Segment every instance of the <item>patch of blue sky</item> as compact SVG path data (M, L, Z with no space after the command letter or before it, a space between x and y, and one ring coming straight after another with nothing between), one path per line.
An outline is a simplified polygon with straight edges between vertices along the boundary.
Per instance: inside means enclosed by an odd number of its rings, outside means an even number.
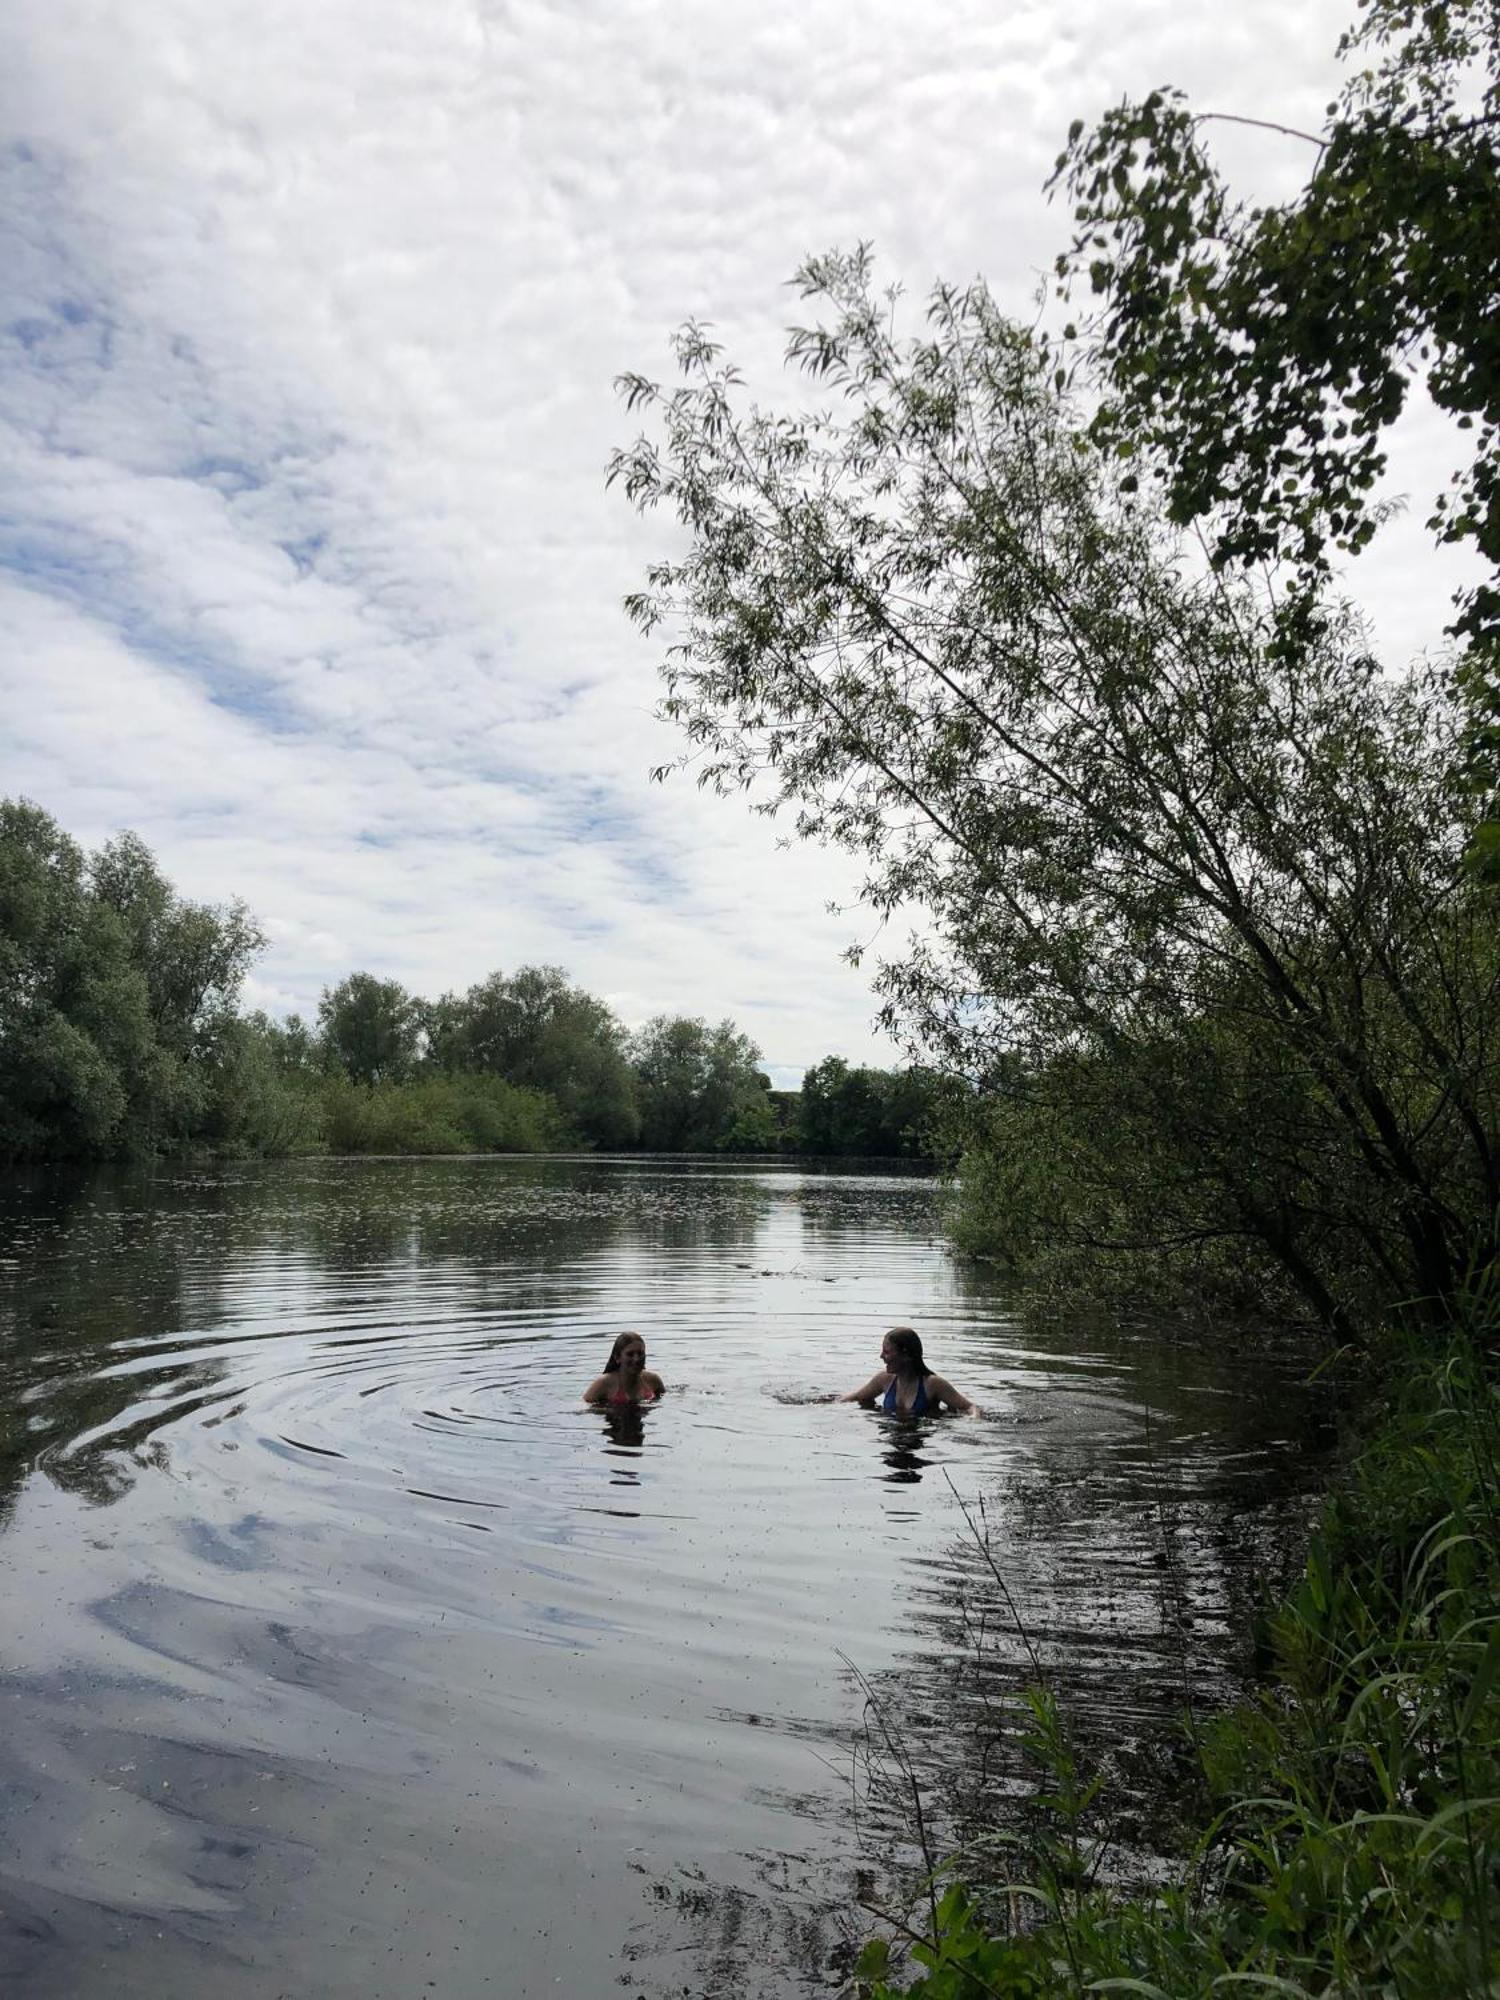
M629 896L613 904L559 904L568 933L602 938L617 934L645 905L679 912L696 893L690 875L683 872L677 850L665 848L649 813L634 795L585 779L576 782L562 774L489 756L464 768L464 778L492 788L525 807L523 818L504 826L503 845L512 863L549 860L566 849L586 868L588 854L607 856L610 872L630 883ZM386 833L361 835L361 845L409 848L427 839L444 846L454 834L446 816L438 826L405 819ZM442 787L462 762L462 750L441 765L428 767L433 786ZM493 843L497 831L477 810L469 836L478 843Z
M0 300L0 403L20 430L32 435L45 435L61 410L109 375L116 362L116 321L101 312L79 308L70 316L58 305L39 311L13 296Z
M187 462L181 467L180 476L196 484L205 485L228 497L262 489L269 483L270 469L256 465L247 458L227 456L207 456Z
M659 813L647 810L645 785L639 804L635 795L590 785L579 792L575 825L580 836L611 849L630 873L633 899L648 904L664 904L679 908L690 893L696 895L680 865L681 848L663 844Z
M577 702L594 684L592 680L579 679L563 683L551 689L538 692L534 712L535 720L551 723L564 721Z
M536 826L550 826L561 816L565 816L571 826L574 820L574 801L577 794L565 776L529 763L508 760L488 749L481 755L465 759L461 745L454 755L452 768L461 768L466 776L479 783L501 787L536 807Z
M231 650L207 643L200 632L187 633L174 627L139 589L132 552L126 546L64 523L21 519L0 508L0 570L15 576L24 586L67 604L89 620L115 633L130 650L195 679L215 705L243 716L275 734L301 733L306 726L299 716L262 678L248 671Z
M117 327L113 317L76 299L65 297L48 301L42 309L24 310L26 301L14 301L24 307L19 315L8 320L3 330L27 352L29 366L46 369L75 368L81 363L107 368L112 360Z
M622 830L622 816L616 795L604 793L599 787L588 787L574 794L571 817L574 829L581 839L613 842Z
M32 367L47 369L75 367L80 359L94 366L107 365L113 350L116 322L107 307L107 290L90 270L90 263L69 240L65 223L66 178L60 167L47 167L27 148L0 149L0 324L8 339L25 352Z
M141 319L120 304L111 245L76 201L67 165L23 147L0 150L0 404L23 434L74 456L92 450L114 462L201 484L232 501L279 483L278 502L295 512L316 509L324 498L313 469L342 442L267 385L272 409L225 403L194 339L181 329ZM317 539L315 528L293 518L287 538L293 545Z
M279 540L276 544L291 561L299 578L311 575L317 566L318 560L327 546L328 540L326 532L320 530L292 539Z
M307 574L324 543L325 496L308 472L328 446L327 438L298 435L259 412L227 406L218 398L193 342L179 333L127 319L112 305L109 260L92 224L75 213L69 175L62 165L22 146L0 151L0 419L10 421L27 468L8 482L0 465L0 566L34 590L66 602L137 652L198 681L211 701L277 733L301 733L308 726L269 676L253 671L238 649L208 632L191 612L163 605L148 550L133 547L134 523L128 509L106 526L68 517L80 493L68 478L47 493L46 466L90 457L123 473L178 480L204 490L205 504L233 509L269 502L272 522L241 525L286 552L298 574Z
M566 936L570 943L582 939L597 941L615 936L620 928L620 919L615 914L603 914L596 905L556 900L551 906L549 916L556 925L560 935Z
M71 175L63 164L13 152L0 157L0 235L8 234L17 255L0 266L0 294L11 293L10 338L0 331L0 404L30 448L33 466L6 503L0 471L0 563L32 588L65 601L134 651L197 683L207 699L274 735L305 735L328 730L303 708L281 662L256 660L199 613L215 607L186 603L159 573L160 538L137 545L128 503L108 522L87 517L85 489L61 480L55 497L44 494L46 464L86 454L116 472L189 483L229 519L232 535L280 553L298 578L310 576L356 600L368 650L399 655L468 658L482 675L501 677L519 637L455 614L458 601L375 533L373 545L348 521L321 471L348 443L269 380L227 398L198 342L179 327L147 323L118 303L112 247L75 200ZM489 783L525 804L528 824L514 851L553 855L566 843L608 852L647 889L645 901L677 907L688 893L677 860L617 789L507 753L503 727L447 748L431 776ZM595 678L575 672L549 687L517 687L519 721L531 746L542 728L565 723ZM609 931L611 921L585 912L593 935Z
M23 513L6 509L0 492L0 569L16 576L29 587L89 610L97 602L108 602L111 591L123 590L132 558L126 545L87 534L64 523L25 518Z

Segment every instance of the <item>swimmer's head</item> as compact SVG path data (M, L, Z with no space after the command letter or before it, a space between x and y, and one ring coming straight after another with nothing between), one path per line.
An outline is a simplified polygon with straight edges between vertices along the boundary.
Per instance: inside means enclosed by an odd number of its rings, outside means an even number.
M628 1331L616 1336L604 1373L621 1372L622 1362L627 1361L632 1369L637 1372L645 1366L646 1349L643 1337L638 1332Z
M905 1375L926 1376L930 1371L924 1361L921 1339L914 1329L907 1327L895 1327L888 1330L882 1341L881 1358L888 1370Z

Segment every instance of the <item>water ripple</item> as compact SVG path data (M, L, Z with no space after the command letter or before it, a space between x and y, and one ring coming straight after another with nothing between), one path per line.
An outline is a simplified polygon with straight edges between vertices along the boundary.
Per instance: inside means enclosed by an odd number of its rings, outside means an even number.
M686 1950L709 1948L767 1995L810 1991L827 1974L864 1853L851 1832L844 1772L872 1688L904 1722L921 1768L960 1822L977 1731L1038 1649L1085 1719L1116 1742L1234 1678L1236 1631L1308 1464L1308 1413L1294 1364L1278 1371L1211 1337L1169 1349L1150 1334L1097 1324L1026 1332L987 1279L948 1259L930 1181L647 1161L313 1162L0 1188L0 1565L12 1605L1 1681L14 1723L1 1756L0 1854L8 1875L0 1961L38 2000L81 1991L106 1948L130 1993L423 1990L440 1958L449 1990L478 1992L499 1962L512 1995L613 1990L624 1961L634 1993L678 1992ZM935 1362L984 1408L975 1420L898 1419L831 1400L874 1369L882 1328L917 1323ZM670 1393L644 1410L584 1410L580 1394L624 1326L641 1329ZM768 1943L790 1907L819 1950L799 1955ZM862 1824L901 1841L877 1797ZM982 1509L988 1544L977 1543L960 1504Z

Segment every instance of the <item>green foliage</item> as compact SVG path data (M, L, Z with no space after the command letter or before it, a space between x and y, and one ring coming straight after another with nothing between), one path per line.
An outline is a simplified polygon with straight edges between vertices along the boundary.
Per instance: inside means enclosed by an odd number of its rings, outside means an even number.
M440 1069L502 1076L514 1083L546 1091L556 1100L569 1124L591 1142L608 1147L631 1146L639 1135L640 1117L624 1029L605 1003L570 983L560 967L523 967L509 979L497 972L472 987L463 997L446 996L431 1010L429 1030L430 1057Z
M260 1155L274 1157L321 1152L325 1147L324 1122L317 1081L312 1072L284 1059L284 1050L295 1038L261 1014L234 1020L223 1033L205 1081L202 1110L194 1135L195 1142L221 1155Z
M1066 280L1083 274L1102 306L1088 331L1107 392L1094 435L1163 483L1174 520L1208 522L1219 561L1290 560L1314 588L1339 553L1363 548L1381 519L1370 495L1386 464L1384 438L1417 378L1469 436L1468 462L1452 493L1438 497L1430 525L1442 541L1472 543L1492 575L1461 600L1456 629L1469 645L1464 676L1473 705L1472 754L1483 787L1493 790L1500 765L1500 317L1500 15L1492 0L1365 0L1363 22L1344 39L1341 52L1374 58L1353 74L1318 135L1286 135L1309 146L1309 176L1295 199L1265 209L1233 201L1202 145L1204 124L1173 91L1113 110L1091 131L1076 123L1056 170L1073 203L1076 238L1058 266ZM1311 600L1305 588L1289 609L1305 623Z
M318 1040L299 1015L293 1014L278 1022L260 1011L249 1017L249 1024L264 1044L269 1058L282 1076L309 1079L325 1073L324 1053Z
M642 1145L652 1150L760 1149L760 1141L774 1142L774 1114L766 1099L770 1084L760 1070L760 1050L727 1019L712 1028L700 1018L657 1016L633 1037L629 1046L640 1095Z
M1044 1064L997 1069L991 1087L958 1121L968 1140L949 1214L955 1242L1041 1291L1167 1310L1212 1305L1237 1317L1284 1316L1309 1305L1326 1321L1370 1326L1399 1283L1389 1245L1400 1222L1356 1154L1335 1179L1327 1102L1294 1046L1237 1018L1226 1009L1108 1049L1063 1051Z
M807 1069L802 1084L798 1138L800 1149L811 1153L849 1156L931 1158L946 1098L936 1075L918 1068L890 1072L851 1066L839 1057L829 1057Z
M782 1134L768 1079L762 1078L764 1088L755 1098L743 1098L732 1122L716 1141L717 1149L726 1152L759 1153L775 1152L778 1148Z
M424 1022L421 1002L394 980L381 980L368 973L357 971L321 995L318 1014L321 1039L327 1067L358 1085L404 1082L412 1073L420 1055Z
M879 973L887 1024L970 1087L970 1145L1027 1193L1001 1250L1021 1268L1038 1244L1149 1272L1208 1258L1256 1295L1271 1281L1331 1322L1357 1331L1393 1298L1446 1296L1470 1254L1490 1251L1500 1194L1500 967L1493 906L1462 866L1471 805L1456 766L1460 711L1440 680L1381 673L1354 618L1327 612L1295 632L1249 583L1190 564L1180 537L1095 449L1033 335L1001 317L983 286L934 292L923 331L903 339L864 252L811 260L797 279L816 316L790 335L788 353L832 398L808 415L765 414L700 328L682 331L674 388L628 376L624 393L654 428L613 458L611 474L640 509L664 508L687 534L687 554L655 564L629 612L665 640L663 712L683 730L697 781L794 815L798 832L859 854L876 912L922 909L932 934Z
M513 1085L493 1076L430 1077L398 1085L368 1086L333 1078L321 1088L319 1108L320 1126L325 1149L335 1153L417 1154L548 1151L567 1144L571 1136L554 1102L544 1093Z
M24 801L0 801L0 1158L89 1157L129 1150L149 1151L193 1142L210 1119L211 1078L232 1052L237 989L260 943L259 931L240 904L215 909L178 898L138 839L124 834L90 861L42 810Z
M1300 1995L1491 1995L1500 1976L1500 1425L1490 1367L1496 1321L1492 1283L1466 1298L1466 1326L1445 1349L1416 1343L1395 1362L1389 1408L1376 1434L1327 1506L1299 1584L1268 1621L1276 1678L1261 1696L1195 1733L1214 1814L1175 1882L1132 1896L1090 1885L1084 1829L1094 1798L1054 1701L1033 1694L1030 1744L1045 1812L1029 1833L999 1843L1015 1864L1007 1880L950 1881L912 1958L922 1972L908 1980L883 1937L867 1945L858 1971L865 2000L976 2000L979 1995L1135 1994L1171 2000L1252 1990Z

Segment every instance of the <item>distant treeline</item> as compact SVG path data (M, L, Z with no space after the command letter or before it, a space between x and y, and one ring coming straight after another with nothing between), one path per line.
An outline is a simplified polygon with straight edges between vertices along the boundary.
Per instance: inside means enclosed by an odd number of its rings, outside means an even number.
M831 1056L808 1071L802 1091L773 1090L757 1046L732 1023L662 1015L630 1033L607 1006L551 965L492 974L464 992L429 1000L360 970L323 993L314 1023L241 1011L239 989L265 938L241 902L210 906L180 898L138 837L126 832L90 856L31 802L0 801L0 1159L110 1158L193 1151L224 1153L540 1151L568 1146L915 1157L929 1153L942 1091L931 1073L854 1068Z

